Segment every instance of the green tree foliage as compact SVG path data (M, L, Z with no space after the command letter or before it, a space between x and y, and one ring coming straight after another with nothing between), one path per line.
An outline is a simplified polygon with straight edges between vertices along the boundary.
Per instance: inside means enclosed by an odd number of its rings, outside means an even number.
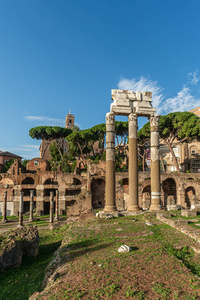
M90 128L86 130L82 130L77 132L73 132L65 139L69 142L73 144L71 145L77 146L77 147L80 152L80 156L83 158L84 158L84 154L88 154L90 153L92 149L92 145L97 139L97 135L93 134ZM77 150L76 152L78 152Z
M95 134L97 138L96 140L100 141L99 142L99 149L101 149L102 154L104 150L105 141L106 133L106 124L104 123L100 124L98 124L94 126L90 129L91 131L91 133Z
M189 112L174 112L160 117L159 128L160 140L164 142L168 147L173 159L174 164L176 168L177 172L180 172L178 165L177 159L174 153L173 148L174 146L184 142L190 142L195 139L200 140L200 118L194 114ZM138 133L138 136L142 136L147 139L150 138L150 124L148 121Z
M14 162L14 159L10 159L10 160L6 162L4 166L2 166L2 171L0 172L5 173L6 173L11 166Z
M55 142L53 142L49 147L49 151L51 156L53 160L53 161L57 162L61 160L61 157L60 152L62 152L62 151L61 147L59 152L58 150Z
M33 139L42 140L45 142L45 146L41 155L43 159L43 157L46 150L50 143L54 140L57 148L62 159L62 154L60 150L61 146L61 140L62 138L66 138L72 131L71 129L57 126L39 126L31 129L30 128L29 134Z
M30 160L27 160L25 159L21 161L23 162L20 164L26 168L27 164Z

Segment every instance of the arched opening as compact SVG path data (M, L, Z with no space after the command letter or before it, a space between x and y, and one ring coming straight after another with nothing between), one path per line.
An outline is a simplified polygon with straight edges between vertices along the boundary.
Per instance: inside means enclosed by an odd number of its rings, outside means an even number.
M122 181L122 184L124 192L125 193L128 195L129 193L129 182L128 178L124 178Z
M45 180L44 185L58 185L58 183L56 180L55 182L53 178L49 178Z
M22 182L22 184L34 184L35 183L33 178L31 177L26 177Z
M92 202L92 208L95 209L100 208L104 208L105 204L105 180L103 179L93 179L91 184Z
M73 185L81 185L81 181L77 178L73 178Z
M176 183L174 179L173 178L169 178L165 180L164 180L162 184L164 195L164 206L165 208L167 204L167 200L168 196L173 196L176 204L176 198L177 200L176 193Z
M188 208L190 208L191 204L190 205L190 200L192 197L192 196L196 194L196 192L194 188L195 187L189 186L191 187L186 188L185 193L185 202Z
M50 192L53 192L55 197L56 193L56 189L49 188L45 188L44 191L44 196L46 197L50 197Z

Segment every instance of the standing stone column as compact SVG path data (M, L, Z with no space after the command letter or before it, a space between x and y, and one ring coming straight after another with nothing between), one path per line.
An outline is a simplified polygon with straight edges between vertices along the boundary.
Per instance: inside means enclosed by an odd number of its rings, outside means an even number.
M23 200L24 192L21 192L20 200L19 205L19 225L17 226L23 226Z
M4 194L3 210L3 217L2 222L6 223L7 221L7 191L5 191Z
M138 201L138 157L137 136L137 115L133 113L132 112L129 116L129 196L128 211L131 212L137 211L139 210Z
M33 201L34 197L34 190L31 190L30 193L30 212L29 221L32 222L34 221L33 214L34 200Z
M54 201L54 192L50 192L50 217L49 222L52 223L53 223L53 215Z
M151 203L150 210L161 210L161 205L160 180L160 163L159 156L160 158L159 147L159 120L160 116L158 115L153 115L150 117L151 137Z
M59 219L58 212L58 208L59 196L59 192L60 191L56 190L56 194L55 209L55 216L54 221L58 221Z
M106 114L106 180L105 201L105 206L104 211L105 213L110 212L115 212L116 210L115 195L115 117L114 113L110 112Z

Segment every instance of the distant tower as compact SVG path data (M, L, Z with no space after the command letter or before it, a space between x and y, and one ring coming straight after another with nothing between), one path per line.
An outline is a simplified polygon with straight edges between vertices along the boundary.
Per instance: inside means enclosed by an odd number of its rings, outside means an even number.
M65 128L73 128L74 126L74 122L75 118L74 115L71 114L71 111L68 112L70 113L66 115L66 119Z

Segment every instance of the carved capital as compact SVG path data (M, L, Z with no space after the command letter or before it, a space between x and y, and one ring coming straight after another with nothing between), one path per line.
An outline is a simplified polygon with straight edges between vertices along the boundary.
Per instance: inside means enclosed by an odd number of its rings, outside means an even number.
M138 126L137 125L137 114L131 113L128 118L129 124L130 125Z
M114 125L115 123L115 117L114 113L109 112L109 113L106 114L106 124L109 125Z
M151 115L150 119L150 123L151 131L159 131L159 123L160 115Z

